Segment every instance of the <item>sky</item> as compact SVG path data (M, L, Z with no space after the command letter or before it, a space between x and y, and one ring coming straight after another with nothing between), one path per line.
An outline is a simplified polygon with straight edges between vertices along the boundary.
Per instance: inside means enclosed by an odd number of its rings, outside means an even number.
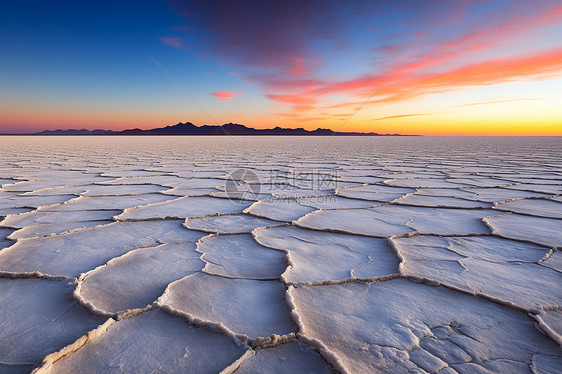
M257 128L283 127L343 131L436 135L562 135L562 2L558 0L456 0L334 1L328 0L242 1L42 1L0 1L0 133L27 133L48 129L101 129L154 128L188 121L197 125L233 122Z

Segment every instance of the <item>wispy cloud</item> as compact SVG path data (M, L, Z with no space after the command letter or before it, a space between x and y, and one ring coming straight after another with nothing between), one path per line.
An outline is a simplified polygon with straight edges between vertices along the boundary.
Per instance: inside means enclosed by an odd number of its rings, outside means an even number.
M459 105L453 106L456 107L462 107L475 106L491 104L504 103L512 102L525 101L535 101L540 99L532 98L522 98L520 99L515 99L501 100L489 101L472 103Z
M183 39L179 37L162 37L158 39L163 43L170 46L178 48L182 48L183 46Z
M424 113L420 114L408 114L396 115L378 118L377 118L373 120L381 120L394 119L408 117L423 116L430 115L433 113Z
M237 97L242 96L242 93L237 91L223 91L221 92L211 92L211 96L212 95L222 100L228 100L234 97Z

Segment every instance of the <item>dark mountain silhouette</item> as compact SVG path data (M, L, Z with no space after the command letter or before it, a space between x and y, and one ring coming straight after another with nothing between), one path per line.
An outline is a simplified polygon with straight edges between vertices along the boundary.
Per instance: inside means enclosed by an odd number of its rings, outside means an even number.
M80 129L70 129L66 130L59 129L55 130L45 130L34 134L41 135L87 135L106 134L110 134L114 132L110 130L104 130L98 129L94 130Z
M182 123L159 128L144 130L137 128L120 131L104 130L88 130L84 129L78 130L73 129L65 130L60 129L54 130L46 130L32 134L35 135L206 135L219 136L230 135L235 136L246 135L250 136L259 135L321 136L329 136L333 135L340 136L403 136L399 134L388 134L352 132L336 132L332 130L319 128L313 131L309 131L302 128L295 128L297 129L276 127L271 129L255 129L239 124L230 123L219 126L217 125L208 125L196 126L190 122Z

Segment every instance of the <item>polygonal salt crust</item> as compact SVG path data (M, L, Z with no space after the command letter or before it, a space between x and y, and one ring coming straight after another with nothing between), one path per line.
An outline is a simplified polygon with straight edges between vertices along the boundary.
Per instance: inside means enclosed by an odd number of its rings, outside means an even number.
M82 222L69 222L46 224L27 226L11 233L9 238L15 240L30 238L43 237L67 232L87 228L101 226L113 223L115 221L86 221Z
M285 289L279 281L265 281L242 279L232 279L201 273L195 273L171 284L161 298L158 303L174 311L185 313L198 320L200 324L216 324L221 323L229 330L237 334L245 335L251 338L268 337L273 334L284 335L296 332L296 328L289 315L290 311L285 301Z
M89 184L106 182L111 180L111 178L107 178L95 176L86 177L82 176L79 178L57 179L33 181L23 181L8 185L5 185L1 188L5 191L16 192L20 193L23 192L28 192L42 190L52 188L56 188L74 186L80 186L89 185Z
M562 219L562 203L556 201L544 199L523 199L509 202L504 202L497 205L497 209L536 216L548 218L555 218Z
M298 226L320 230L334 230L340 232L380 237L385 237L417 232L428 234L451 235L482 234L489 233L489 230L482 221L483 218L497 213L496 211L480 209L453 209L392 206L388 205L365 209L333 210L317 211L304 217L296 222Z
M393 201L394 204L414 206L431 207L454 208L487 208L491 207L491 204L468 200L460 198L443 196L429 196L416 193L412 194L409 194Z
M114 218L124 221L129 220L141 220L178 218L199 217L217 214L232 213L240 212L249 206L251 202L235 201L225 199L209 197L183 197L163 202L136 208L127 209L120 215Z
M15 215L7 216L4 220L0 222L0 225L13 228L22 228L28 226L35 226L43 224L60 223L77 222L108 221L115 215L120 213L120 210L95 211L83 211L55 212L39 210L36 210L31 212Z
M149 222L119 222L108 225L86 229L44 238L22 239L10 247L0 251L0 271L14 273L30 273L37 272L48 275L57 276L75 276L104 264L112 258L120 256L134 249L145 247L152 247L162 243L173 243L194 242L201 238L204 234L188 230L181 226L181 221L151 221Z
M505 214L493 216L486 218L486 222L493 228L493 232L503 237L528 241L551 247L562 247L562 237L560 234L562 231L562 220L529 216L517 214Z
M236 235L228 235L208 236L199 241L197 247L197 251L204 254L200 258L206 262L204 272L210 274L234 278L263 279L278 279L285 270L287 266L284 252L263 247L256 243L249 234L238 234Z
M300 319L301 334L327 351L333 365L349 372L362 373L382 372L387 373L404 373L423 370L430 372L436 372L450 367L461 372L465 370L486 370L511 372L515 368L528 367L536 354L559 356L559 348L555 343L535 329L531 320L526 314L492 302L443 288L416 283L402 279L378 283L348 283L330 286L300 287L291 291Z
M108 315L115 315L130 309L143 308L155 301L165 290L169 283L201 270L206 264L199 258L201 254L195 251L196 247L195 243L182 243L180 244L164 244L156 247L142 248L131 251L119 257L111 259L108 263L89 272L80 278L81 282L75 293L82 303L98 313Z
M398 260L388 245L386 240L380 239L324 232L305 230L293 227L280 227L268 229L260 229L255 232L255 240L264 246L289 252L291 264L283 276L287 282L296 283L327 283L356 278L363 279L388 276L398 272Z
M104 185L129 185L150 184L173 188L174 187L178 187L180 183L188 179L186 179L174 176L144 176L136 177L116 178L112 179L110 178L103 182Z
M405 179L387 180L383 182L385 184L389 186L403 187L416 188L452 188L467 187L471 185L460 183L455 183L451 180L431 178L416 178L414 179Z
M257 227L263 227L279 225L280 222L258 217L251 216L246 214L235 214L231 215L213 216L199 218L188 218L185 223L185 228L212 233L230 234L245 233L249 233Z
M77 197L74 195L69 195L38 196L29 196L19 195L17 196L0 198L0 211L11 208L37 208L41 206L46 206L50 205L63 203Z
M503 188L467 188L463 191L474 193L472 196L468 196L465 198L473 200L491 203L496 202L500 202L508 200L525 198L532 197L545 197L550 196L545 194L533 192L522 190Z
M85 370L92 373L122 372L139 373L164 372L169 373L218 373L230 365L246 352L247 348L234 342L224 335L188 325L183 319L168 315L159 310L145 312L139 315L122 319L112 324L103 332L97 334L91 338L79 349L55 362L49 372L54 373L77 373Z
M449 237L418 236L414 237L393 239L399 254L403 259L401 266L401 272L406 275L435 281L460 290L492 299L504 304L526 310L544 306L554 306L562 304L562 295L557 286L560 277L559 273L537 263L550 251L546 248L537 245L487 236L481 237Z
M289 199L282 199L278 200L263 200L255 203L248 208L244 210L244 213L248 213L256 216L273 220L289 222L300 218L316 209L312 207L300 204L297 200Z
M45 211L52 211L103 210L121 210L134 207L164 202L175 198L175 197L162 194L143 194L143 195L91 197L83 196L74 199L63 204L41 209Z
M542 184L516 184L518 185L510 186L509 189L528 191L547 194L551 195L556 194L562 194L562 185Z
M23 196L52 196L68 194L74 194L86 196L129 196L153 193L164 192L171 189L170 188L157 185L142 184L140 185L90 185L74 187L66 187L49 189L25 193Z
M237 374L251 374L266 373L289 374L298 373L321 374L333 374L334 372L329 364L310 346L298 340L297 340L274 347L256 350L256 354L245 361L242 364L236 371Z
M328 196L321 196L302 198L298 199L298 202L302 205L309 206L318 209L343 209L362 208L366 208L378 204L370 201L347 198L339 196L333 195Z
M339 188L336 190L336 194L347 198L368 200L380 202L389 202L399 198L406 194L415 192L415 190L411 188L407 188L393 187L381 185L368 185L368 186L345 188Z
M12 279L0 278L0 309L2 313L0 320L0 372L30 372L34 367L39 365L45 356L70 344L88 331L103 323L105 318L95 317L71 298L74 282L69 280L21 279Z

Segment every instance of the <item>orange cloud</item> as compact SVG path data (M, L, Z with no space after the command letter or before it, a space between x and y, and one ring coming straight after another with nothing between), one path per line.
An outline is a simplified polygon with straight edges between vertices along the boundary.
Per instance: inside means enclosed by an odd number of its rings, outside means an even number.
M538 53L530 56L493 59L438 73L412 74L388 81L380 91L381 95L371 102L378 103L406 100L426 94L446 91L465 86L476 86L497 84L511 81L524 80L538 80L549 79L562 72L562 48L557 50ZM294 104L293 110L308 110L316 108L315 104L321 102L320 98L333 94L351 94L357 97L366 97L385 82L387 77L383 75L367 75L355 79L326 85L296 94L280 95L268 95L268 98L284 103ZM331 108L361 105L360 101L335 104Z
M218 98L222 100L228 100L232 98L233 97L237 97L242 96L242 93L235 91L224 91L222 92L211 92L211 95L213 95Z
M538 53L530 56L494 59L470 65L442 73L424 75L410 80L410 84L416 84L431 90L462 86L495 84L513 80L534 79L538 80L543 79L549 79L551 74L562 72L562 49Z

